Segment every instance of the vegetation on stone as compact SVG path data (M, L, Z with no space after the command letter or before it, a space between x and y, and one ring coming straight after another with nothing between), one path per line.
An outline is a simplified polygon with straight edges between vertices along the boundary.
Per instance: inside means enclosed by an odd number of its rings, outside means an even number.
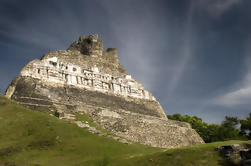
M76 116L76 121L82 121L80 122L85 123L92 127L96 128L96 129L108 134L108 132L103 128L99 125L94 122L93 121L88 115L83 113L81 114L77 113Z

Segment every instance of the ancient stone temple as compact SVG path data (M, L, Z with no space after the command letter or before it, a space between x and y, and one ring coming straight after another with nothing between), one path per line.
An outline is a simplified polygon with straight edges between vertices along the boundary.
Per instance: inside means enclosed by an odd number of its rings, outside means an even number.
M68 115L72 115L84 113L88 115L92 120L108 131L128 140L152 146L170 148L195 144L204 142L195 131L191 128L190 124L168 120L161 106L151 93L145 89L142 84L132 78L120 64L117 56L117 52L115 48L109 48L103 51L103 42L99 40L97 35L90 35L85 37L80 37L79 40L71 44L67 50L52 52L46 54L39 60L34 60L27 64L16 78L11 83L6 91L6 96L29 108L58 115L62 118Z

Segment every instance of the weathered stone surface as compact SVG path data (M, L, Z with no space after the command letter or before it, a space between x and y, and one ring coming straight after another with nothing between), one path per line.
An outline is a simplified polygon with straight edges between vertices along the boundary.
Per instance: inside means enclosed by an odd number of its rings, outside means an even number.
M116 49L112 48L103 51L103 43L99 40L97 35L91 35L86 37L80 37L78 41L73 43L67 50L52 52L45 54L41 60L34 60L27 64L21 71L19 76L12 81L6 92L6 96L18 102L23 105L36 110L52 113L62 118L69 120L74 121L73 113L86 113L98 124L107 130L119 136L132 141L153 146L170 148L195 144L204 142L195 131L186 123L168 120L161 106L151 93L144 89L144 86L127 74L123 67L119 63ZM78 125L83 126L78 121Z
M237 165L246 166L250 166L251 162L251 145L249 144L231 144L233 145L222 146L217 148L216 150L218 150L223 157L229 162L229 165Z
M77 50L81 52L82 54L91 56L95 57L102 56L103 52L103 45L102 41L98 40L98 35L90 35L86 37L80 37L78 41L73 43L69 48L68 50Z

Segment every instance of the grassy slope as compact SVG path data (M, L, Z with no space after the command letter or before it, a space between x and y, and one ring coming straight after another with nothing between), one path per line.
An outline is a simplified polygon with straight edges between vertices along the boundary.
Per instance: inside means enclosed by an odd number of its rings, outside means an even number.
M128 145L117 142L111 139L94 135L78 127L74 124L69 123L50 116L48 114L26 109L8 100L0 95L0 166L5 165L16 165L20 166L35 165L39 166L40 165L57 165L64 166L77 165L81 166L85 165L92 166L113 165L126 166L133 165L131 166L140 165L144 166L151 165L167 166L172 165L178 166L187 165L214 165L212 166L220 165L223 161L222 159L214 149L216 146L233 143L233 142L227 142L208 144L191 147L182 148L170 150L165 150L157 148L153 148L137 144ZM235 143L241 141L235 141Z
M120 143L108 138L98 136L90 133L85 130L80 128L73 124L60 120L45 113L29 110L7 100L2 96L0 96L0 166L4 163L6 164L13 165L58 165L62 166L77 165L101 165L104 163L112 161L119 164L122 158L126 158L133 155L153 153L161 150L158 148L152 148L137 144L129 145Z
M215 150L216 147L221 146L233 144L246 143L251 143L250 141L242 141L234 140L236 141L231 141L219 142L211 143L200 145L190 147L186 147L174 149L170 149L165 151L154 153L155 154L146 155L138 157L131 158L127 163L128 164L123 164L120 166L175 166L227 166L232 165L229 163L220 156L218 151Z

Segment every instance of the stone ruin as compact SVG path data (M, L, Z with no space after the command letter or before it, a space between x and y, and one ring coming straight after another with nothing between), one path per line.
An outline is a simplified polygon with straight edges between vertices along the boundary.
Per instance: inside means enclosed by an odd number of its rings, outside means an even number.
M6 96L27 107L36 110L46 112L57 115L61 118L73 121L76 114L86 114L96 123L108 131L126 140L156 147L171 148L202 143L204 142L188 123L179 122L167 119L167 118L160 104L151 93L144 89L143 85L131 77L119 62L116 49L114 48L103 49L103 42L99 40L97 35L90 35L85 37L80 37L79 40L71 44L67 50L55 51L44 55L40 60L36 59L27 64L16 78L11 83L6 91ZM85 126L79 122L75 122L80 126Z

